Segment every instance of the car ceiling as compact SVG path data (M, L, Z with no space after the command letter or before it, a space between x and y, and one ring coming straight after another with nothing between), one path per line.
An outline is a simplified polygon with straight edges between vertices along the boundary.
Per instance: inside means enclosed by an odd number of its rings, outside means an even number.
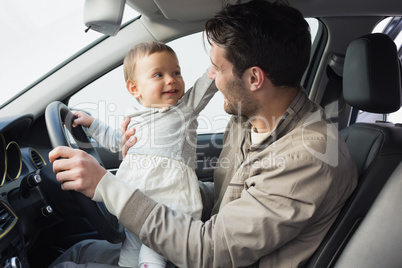
M363 0L289 0L290 5L300 10L305 17L327 17L350 16L396 16L402 14L402 6L400 1L396 0L375 0L371 1ZM168 0L156 0L152 1L146 0L127 0L127 4L134 9L151 19L157 17L161 12L167 19L183 21L195 21L207 19L211 17L225 5L228 3L241 3L248 2L248 0Z
M72 62L68 62L48 79L41 81L12 102L0 110L0 116L6 116L27 113L32 113L35 118L42 115L47 104L55 100L62 100L103 74L120 64L126 53L132 46L140 41L155 39L166 42L187 34L202 30L205 20L209 19L227 3L243 3L249 0L127 0L127 4L138 11L142 15L141 19L120 30L119 34L111 38L107 38L100 44ZM290 5L299 9L305 17L318 17L327 25L329 42L327 45L314 82L310 96L315 101L320 101L319 89L323 87L326 82L324 72L327 61L333 54L342 55L350 41L362 35L370 32L382 16L402 16L402 6L400 0L353 0L288 0Z

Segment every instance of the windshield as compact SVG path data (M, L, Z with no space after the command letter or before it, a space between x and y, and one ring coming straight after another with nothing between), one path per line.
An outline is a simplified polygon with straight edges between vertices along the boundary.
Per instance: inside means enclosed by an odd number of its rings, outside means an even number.
M58 65L86 46L102 36L102 34L91 30L85 33L86 27L83 21L84 0L77 1L63 0L56 1L52 0L30 1L22 0L0 1L0 20L2 27L2 42L0 42L0 59L1 83L0 106ZM123 18L123 23L137 16L139 14L126 5Z

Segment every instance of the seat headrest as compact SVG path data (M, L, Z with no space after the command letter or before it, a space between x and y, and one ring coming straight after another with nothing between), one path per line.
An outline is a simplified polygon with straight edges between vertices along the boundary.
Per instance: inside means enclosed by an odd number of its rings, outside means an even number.
M397 111L401 106L401 73L399 60L395 43L388 35L378 33L363 36L351 42L347 49L345 58L343 74L343 92L345 100L352 106L364 111L383 114Z

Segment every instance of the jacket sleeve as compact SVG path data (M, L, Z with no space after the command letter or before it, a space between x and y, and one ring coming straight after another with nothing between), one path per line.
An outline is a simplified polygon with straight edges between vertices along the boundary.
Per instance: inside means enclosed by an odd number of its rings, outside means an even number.
M117 131L111 127L109 126L108 126L98 119L95 119L94 121L88 129L88 134L98 142L102 146L107 148L111 151L115 153L121 151L121 146L122 148L121 142L122 134Z
M327 167L321 163L312 163L310 159L295 159L287 164L286 173L281 176L282 185L273 190L269 190L266 186L267 174L251 177L252 183L241 191L241 196L221 208L219 212L204 223L199 220L194 220L188 215L174 211L163 205L155 202L136 189L130 196L129 188L120 186L118 191L120 195L126 196L126 203L120 201L120 207L116 209L116 203L112 194L105 200L106 207L112 206L122 225L137 235L143 243L166 257L180 267L240 267L250 265L258 261L262 257L274 251L296 237L303 229L321 203L330 186L330 178L320 182L311 178L318 178L327 177L328 171ZM321 191L316 191L318 182ZM106 189L114 189L113 184ZM112 184L117 182L109 179ZM105 195L108 190L104 189ZM303 187L299 187L301 182Z
M99 202L104 202L110 213L111 213L119 218L123 209L128 202L132 194L137 188L120 179L111 173L107 172L97 186L93 200ZM202 220L205 221L209 219L212 207L214 203L214 189L213 182L203 182L199 181L200 190L203 204L203 211ZM149 207L144 211L149 212L157 204L140 192L136 193L145 199L139 203L145 202L143 207ZM139 221L144 222L146 218L146 216ZM130 215L135 214L130 212ZM148 215L148 212L143 215Z

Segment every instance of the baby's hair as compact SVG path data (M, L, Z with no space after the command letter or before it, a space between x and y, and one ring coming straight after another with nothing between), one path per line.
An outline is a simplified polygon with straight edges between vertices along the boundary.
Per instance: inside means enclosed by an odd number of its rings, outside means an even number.
M141 57L148 56L154 53L161 52L166 52L174 54L176 57L176 54L173 49L169 46L161 42L153 41L148 42L140 43L133 47L126 56L124 60L124 75L126 83L129 79L133 79L136 61Z

